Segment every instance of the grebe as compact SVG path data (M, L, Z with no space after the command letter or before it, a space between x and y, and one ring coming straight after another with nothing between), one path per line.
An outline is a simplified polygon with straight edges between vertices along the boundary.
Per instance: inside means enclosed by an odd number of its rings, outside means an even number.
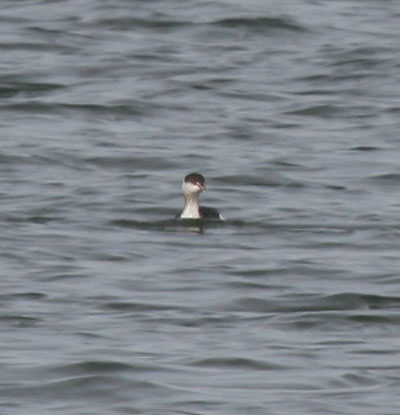
M179 218L184 219L215 219L224 220L220 214L216 209L199 205L198 194L205 189L206 189L204 177L198 173L189 173L184 179L182 186L183 191L185 198L185 206L182 212L179 216Z

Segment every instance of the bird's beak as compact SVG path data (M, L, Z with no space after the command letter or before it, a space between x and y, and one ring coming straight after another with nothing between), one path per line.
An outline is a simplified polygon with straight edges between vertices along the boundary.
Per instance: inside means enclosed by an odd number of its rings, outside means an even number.
M200 189L201 190L205 190L206 188L207 187L199 182L196 183L196 184Z

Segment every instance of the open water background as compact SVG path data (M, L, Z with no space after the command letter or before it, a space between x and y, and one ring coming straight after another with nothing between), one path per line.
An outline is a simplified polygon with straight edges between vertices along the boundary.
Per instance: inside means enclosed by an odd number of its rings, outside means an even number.
M0 413L4 415L165 414L294 415L327 414L399 415L400 408L400 136L400 3L396 1L335 0L259 1L155 1L3 0L0 12L0 233ZM182 207L181 180L191 170L205 174L209 189L201 195L205 203L219 208L227 220L224 224L184 225L171 219Z

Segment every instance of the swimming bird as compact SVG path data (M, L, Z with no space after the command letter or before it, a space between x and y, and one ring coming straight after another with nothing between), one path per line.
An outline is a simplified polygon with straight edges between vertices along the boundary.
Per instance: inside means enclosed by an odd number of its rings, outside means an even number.
M204 206L200 206L198 198L200 192L206 189L204 176L198 173L189 173L184 179L182 186L183 191L185 199L185 204L184 208L182 212L179 216L179 218L184 219L217 219L221 220L223 219L219 212L214 208Z

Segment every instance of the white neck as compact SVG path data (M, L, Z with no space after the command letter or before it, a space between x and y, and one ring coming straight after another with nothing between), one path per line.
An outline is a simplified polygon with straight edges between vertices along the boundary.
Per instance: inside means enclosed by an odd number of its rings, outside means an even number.
M201 218L199 210L199 203L198 199L197 194L185 194L185 206L183 211L180 216L182 218L200 219Z

